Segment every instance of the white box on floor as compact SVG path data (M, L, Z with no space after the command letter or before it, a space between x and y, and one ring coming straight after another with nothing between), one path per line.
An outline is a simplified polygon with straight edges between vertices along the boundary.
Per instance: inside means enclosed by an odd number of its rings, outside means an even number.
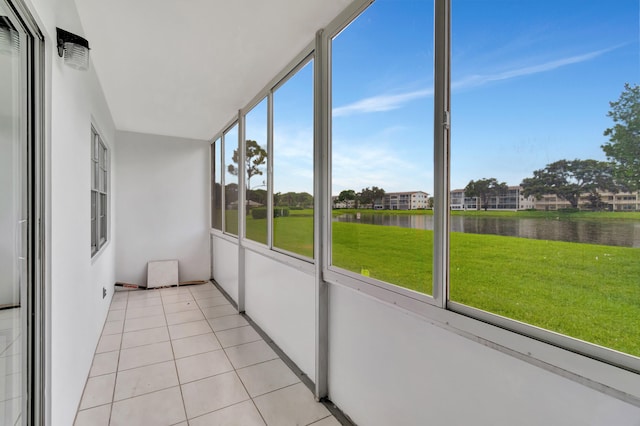
M160 261L152 261L148 262L147 277L147 288L151 288L177 285L179 284L178 273L178 260L164 260Z

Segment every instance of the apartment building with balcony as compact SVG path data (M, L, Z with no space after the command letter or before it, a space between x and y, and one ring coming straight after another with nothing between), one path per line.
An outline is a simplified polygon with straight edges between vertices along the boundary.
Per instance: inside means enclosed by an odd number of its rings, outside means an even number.
M555 210L571 208L571 204L567 201L554 194L543 195L539 198L532 196L525 197L522 193L522 187L510 186L507 193L490 197L488 204L488 210ZM640 205L637 192L612 193L612 192L603 191L599 193L599 206L594 207L588 193L582 194L578 204L579 208L585 210L596 209L614 211L640 211ZM465 197L463 188L450 191L451 210L482 210L478 197Z
M428 209L428 193L421 191L409 191L407 192L393 192L385 193L384 199L380 202L376 203L375 207L388 210L409 210Z
M487 210L510 210L514 211L521 210L525 210L534 208L534 197L530 196L525 198L522 194L522 188L518 186L509 186L506 193L490 197L487 206ZM450 191L451 210L477 210L484 209L478 197L466 197L464 193L464 189L458 189Z
M578 204L578 208L582 210L593 210L591 209L614 211L640 211L640 203L638 200L638 192L626 192L614 193L606 191L598 191L598 195L597 206L594 206L591 198L591 194L586 193L581 195ZM567 201L554 194L543 195L540 199L534 200L534 209L539 210L555 210L571 208L571 204Z

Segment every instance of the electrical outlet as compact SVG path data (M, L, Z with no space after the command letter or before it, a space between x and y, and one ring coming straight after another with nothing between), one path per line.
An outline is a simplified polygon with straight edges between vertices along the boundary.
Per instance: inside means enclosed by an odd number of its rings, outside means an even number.
M107 293L107 291L105 287L103 287L102 295L103 299L106 297Z

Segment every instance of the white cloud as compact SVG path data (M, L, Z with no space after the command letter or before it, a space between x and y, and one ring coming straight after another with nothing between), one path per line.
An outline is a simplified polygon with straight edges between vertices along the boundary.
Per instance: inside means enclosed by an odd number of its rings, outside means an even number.
M348 145L334 140L334 146L340 146L332 152L332 192L334 196L344 189L352 189L358 191L365 187L377 186L383 188L387 191L402 191L419 189L428 191L430 189L432 172L430 158L427 164L419 164L414 157L406 158L393 147L380 142L377 138L387 133L383 131L379 135L374 135L365 143L358 141L350 141Z
M295 126L285 127L281 125L274 130L274 148L277 152L277 156L281 158L290 158L300 160L313 161L313 128L296 128Z
M591 52L585 54L568 57L535 65L527 66L498 73L483 75L473 75L454 82L452 84L452 89L474 87L482 85L489 82L506 80L518 77L536 74L551 71L566 66L591 60L618 47L604 49Z
M392 95L382 95L366 98L344 106L333 108L333 117L346 116L363 113L387 111L400 108L405 104L413 100L427 97L433 95L433 89L427 89Z
M274 191L283 193L291 191L296 192L306 192L313 193L313 129L308 127L297 125L296 123L284 125L281 121L274 130L274 149L275 153L274 162Z
M540 64L527 66L492 74L468 76L452 83L452 89L476 87L494 81L500 81L554 70L566 66L590 60L621 46L615 46L610 48L595 51L580 55L572 56ZM332 112L334 117L347 116L357 114L388 111L400 108L409 102L418 99L429 97L433 95L433 89L424 89L404 93L373 96L342 106L334 108Z

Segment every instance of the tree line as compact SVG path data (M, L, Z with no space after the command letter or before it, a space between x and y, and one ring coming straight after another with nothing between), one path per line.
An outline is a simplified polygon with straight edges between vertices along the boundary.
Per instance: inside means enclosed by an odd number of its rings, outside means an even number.
M383 200L385 195L385 189L374 186L370 188L368 187L362 189L358 192L351 189L341 191L337 198L337 202L353 202L356 209L364 206L373 207L376 201Z
M545 195L554 195L570 203L573 208L577 208L582 194L588 194L589 208L600 209L605 206L598 191L619 192L632 192L640 189L640 86L626 83L619 99L610 103L610 110L607 115L612 118L614 125L603 132L610 139L601 146L608 161L599 161L591 159L560 160L547 164L544 168L534 171L532 177L525 178L520 185L523 189L522 193L525 197L532 196L539 200ZM476 181L471 180L464 190L466 197L477 197L483 209L487 210L491 198L505 194L508 189L506 183L500 182L495 178L484 178Z

